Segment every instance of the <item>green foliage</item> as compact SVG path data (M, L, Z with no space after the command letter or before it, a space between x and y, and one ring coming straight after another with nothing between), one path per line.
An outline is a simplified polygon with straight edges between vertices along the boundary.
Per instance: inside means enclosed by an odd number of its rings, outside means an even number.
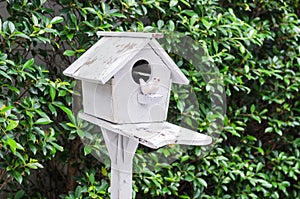
M216 0L184 0L104 1L83 1L59 0L48 2L47 1L9 1L6 8L10 15L7 19L0 14L0 155L0 189L8 193L7 198L55 198L59 195L63 198L108 198L109 170L89 155L98 146L91 144L81 148L80 139L90 136L84 130L88 125L76 120L71 110L73 88L75 83L61 75L62 71L98 40L97 31L109 30L126 31L156 31L167 33L175 31L192 38L203 50L205 55L221 72L227 96L227 111L221 136L209 154L203 158L199 158L205 148L190 147L179 155L174 163L163 163L155 162L159 155L166 158L177 151L176 147L163 148L149 158L155 163L152 170L142 167L150 161L144 155L145 148L139 149L135 160L144 172L134 174L134 198L299 198L300 154L299 150L300 102L299 90L300 86L300 50L299 46L300 28L299 0L294 1ZM184 101L188 96L186 92L176 90L172 93L170 107L170 121L177 123L183 118L179 117L183 112L188 124L196 121L199 131L206 131L210 123L206 118L210 108L208 91L212 88L205 81L205 76L200 70L173 52L172 57L189 79L199 104L199 111L184 111ZM33 177L34 170L44 173L50 179L55 175L57 179L50 190L37 182L32 189L31 182L38 181L42 177ZM180 46L179 38L172 38L164 47L170 51L176 52L176 46ZM65 167L66 172L56 172ZM62 185L58 181L66 181Z
M85 199L92 198L104 199L109 197L108 190L109 185L107 181L103 179L101 181L96 181L95 178L96 175L95 170L88 170L90 171L86 171L85 176L77 180L78 184L79 184L74 191L71 192L68 196L64 195L59 196L62 198L71 199L77 199L81 198ZM102 170L104 169L103 167ZM80 185L82 184L83 186Z
M0 100L1 114L1 126L0 130L1 140L1 149L0 153L1 159L1 168L6 174L6 179L1 183L5 184L13 178L20 183L22 183L24 175L30 175L30 170L33 169L43 168L42 162L54 156L57 150L61 151L64 149L57 142L57 136L55 128L49 126L53 121L51 118L55 116L53 115L46 105L55 104L54 98L49 98L49 92L51 89L51 85L59 84L59 80L55 83L50 81L46 70L34 64L34 60L32 59L25 61L19 56L17 62L9 58L6 54L0 53L1 87L1 96ZM60 91L67 91L70 84L65 82L57 89Z

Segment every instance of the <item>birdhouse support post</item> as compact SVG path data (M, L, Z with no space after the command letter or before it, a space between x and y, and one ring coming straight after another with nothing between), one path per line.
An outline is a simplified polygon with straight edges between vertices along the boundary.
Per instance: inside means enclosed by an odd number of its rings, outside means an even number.
M132 178L133 158L136 150L138 146L138 141L134 140L122 135L106 129L101 127L107 149L110 157L111 163L111 185L110 189L111 195L111 199L132 199Z

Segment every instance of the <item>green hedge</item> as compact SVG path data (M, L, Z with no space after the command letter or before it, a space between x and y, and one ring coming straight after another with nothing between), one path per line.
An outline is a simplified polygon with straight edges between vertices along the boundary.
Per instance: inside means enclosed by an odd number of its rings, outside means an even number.
M81 138L87 135L84 130L86 125L77 120L72 114L72 96L75 82L62 75L62 71L98 40L96 31L141 31L180 32L196 41L203 48L205 53L219 69L223 79L227 97L227 111L221 136L208 155L203 158L199 158L204 149L200 147L189 147L181 153L175 162L153 165L153 169L134 174L134 198L299 198L300 140L299 136L300 116L300 49L299 45L300 33L300 2L296 0L280 1L232 0L176 0L110 1L102 2L96 1L46 0L22 1L16 0L7 2L6 10L10 16L6 18L0 14L0 186L0 193L9 198L109 198L108 188L110 171L108 165L97 161L91 154L91 147L82 145ZM198 131L207 130L209 123L205 118L208 110L206 83L198 69L174 54L170 54L188 77L200 104L200 110L196 115L190 115L198 124ZM180 115L181 106L179 94L175 92L171 95L170 111L173 115ZM154 161L159 155L167 156L176 150L170 146L159 150L151 157ZM143 154L147 149L141 147L137 153L136 162L147 162ZM178 122L179 117L170 117L171 122Z

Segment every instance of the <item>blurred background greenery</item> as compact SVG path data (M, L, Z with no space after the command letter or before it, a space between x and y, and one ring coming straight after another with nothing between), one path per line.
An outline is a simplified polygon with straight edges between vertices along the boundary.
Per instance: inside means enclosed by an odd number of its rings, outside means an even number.
M92 1L72 0L13 0L5 1L1 0L0 5L0 163L0 191L2 198L109 198L108 192L110 171L109 164L101 163L91 155L92 147L82 145L81 138L86 137L85 124L78 121L72 114L72 93L76 82L62 75L62 71L98 40L97 31L142 31L179 32L191 38L203 48L205 53L221 73L227 97L227 110L224 120L224 127L220 136L210 153L203 158L199 158L204 148L198 147L188 147L174 162L167 164L156 163L151 170L134 174L134 198L223 198L300 198L299 170L300 166L300 127L300 45L300 0L294 0L157 0ZM196 122L199 131L205 131L210 123L205 119L210 107L207 101L207 85L198 69L184 60L180 56L170 53L172 57L188 78L199 101L199 111L190 116ZM171 97L169 122L179 123L184 95L178 97L178 93L173 92ZM167 157L175 150L171 147L159 149L155 156L159 154ZM141 147L137 153L135 162L146 162L143 155L145 149Z

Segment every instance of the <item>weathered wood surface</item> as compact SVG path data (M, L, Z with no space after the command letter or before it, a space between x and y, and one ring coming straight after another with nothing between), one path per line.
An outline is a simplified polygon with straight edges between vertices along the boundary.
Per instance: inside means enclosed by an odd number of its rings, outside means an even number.
M110 187L111 199L132 199L132 167L133 163L132 163L135 152L138 146L138 141L134 140L127 137L104 128L100 128L102 129L102 133L104 137L105 143L110 157L111 163L111 185Z
M160 35L157 33L143 33L121 32L102 32L103 37L63 72L66 75L81 80L104 84L112 78L120 69L124 68L129 61L149 44L151 48L167 66L171 72L172 76L171 77L173 83L184 84L188 84L188 80L180 70L178 67L165 51L155 39L154 35ZM152 60L149 60L150 65Z
M201 146L208 145L212 143L212 139L211 137L179 126L166 122L149 123L127 124L114 124L95 117L89 115L84 113L80 113L79 117L85 120L111 131L137 141L139 143L151 148L156 149L169 144L173 144L194 145Z
M139 51L145 47L150 40L151 39L145 38L113 37L104 37L101 39L89 49L79 58L70 66L63 73L68 76L74 77L75 79L79 79L92 82L104 84L109 80L121 69L125 66L127 62L131 60Z

